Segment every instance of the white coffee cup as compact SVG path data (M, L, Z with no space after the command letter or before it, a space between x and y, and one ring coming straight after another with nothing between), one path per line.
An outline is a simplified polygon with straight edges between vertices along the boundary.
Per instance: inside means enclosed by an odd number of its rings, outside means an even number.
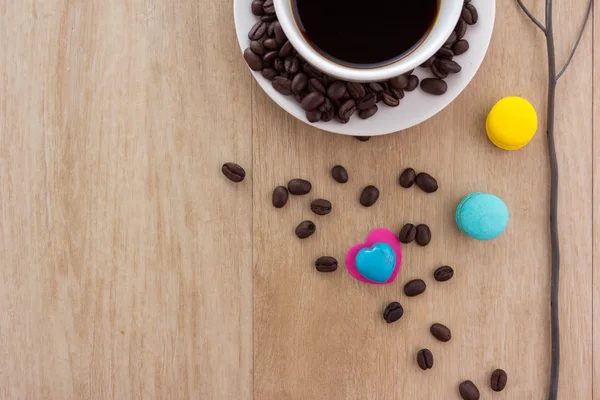
M325 57L311 46L306 40L295 19L291 0L273 0L278 19L288 39L296 50L312 65L327 74L347 81L364 82L382 81L400 75L413 69L425 62L441 48L453 31L460 16L464 0L439 0L439 11L436 19L428 35L413 51L401 58L388 64L376 67L361 68L339 64Z

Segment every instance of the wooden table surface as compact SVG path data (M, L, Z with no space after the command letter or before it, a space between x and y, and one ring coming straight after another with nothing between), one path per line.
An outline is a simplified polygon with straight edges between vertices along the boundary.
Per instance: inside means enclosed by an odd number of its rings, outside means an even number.
M184 0L0 0L0 399L196 399L235 400L456 399L458 382L471 378L480 388L483 399L545 399L549 380L549 304L548 171L545 131L546 58L543 38L512 0L497 0L496 28L488 54L474 81L452 105L427 122L403 132L362 143L303 125L274 104L255 84L240 55L233 24L232 1ZM562 257L560 312L562 328L560 399L600 399L600 324L600 218L600 144L600 63L600 12L596 10L572 65L559 85L556 133L561 173L559 202ZM379 225L397 231L406 222L428 222L434 239L428 247L406 246L404 266L397 284L371 288L354 281L342 268L330 275L315 273L313 259L326 253L342 260L347 248ZM507 95L523 95L533 103L543 120L537 136L523 151L505 152L494 148L484 136L484 116L496 100ZM452 213L461 197L474 190L494 193L505 199L512 216L504 236L482 244L458 233ZM555 0L558 60L564 62L577 34L587 0ZM277 211L270 204L271 189L297 176L312 180L314 189L309 196L292 198L285 208ZM397 174L408 165L436 176L442 188L433 195L398 187ZM386 325L380 316L383 305L392 300L402 301L406 313L400 323ZM221 163L234 160L249 172L243 184L231 184L220 172ZM375 183L383 194L371 210L360 207L357 200L362 186ZM506 391L493 395L488 385L490 372L499 366L509 372ZM417 276L428 281L428 290L418 298L405 298L401 284ZM445 345L434 341L427 331L433 321L451 326L454 339ZM335 210L327 217L312 216L307 205L316 196L331 199ZM319 232L304 242L295 238L293 228L305 218L314 218ZM415 351L428 346L435 355L435 368L424 373L415 366ZM456 269L455 279L443 285L433 281L431 271L444 263ZM339 162L348 168L351 181L341 186L329 177L330 168ZM543 0L528 0L536 15L543 16Z

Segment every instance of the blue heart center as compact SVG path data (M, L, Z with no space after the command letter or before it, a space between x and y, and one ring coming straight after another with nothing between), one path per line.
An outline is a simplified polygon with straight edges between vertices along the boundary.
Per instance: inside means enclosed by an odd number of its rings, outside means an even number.
M394 251L391 246L386 243L380 242L369 248L364 248L359 251L356 257L356 267L359 273L364 277L372 281L380 283L386 282L391 276L395 268L396 262L396 256Z

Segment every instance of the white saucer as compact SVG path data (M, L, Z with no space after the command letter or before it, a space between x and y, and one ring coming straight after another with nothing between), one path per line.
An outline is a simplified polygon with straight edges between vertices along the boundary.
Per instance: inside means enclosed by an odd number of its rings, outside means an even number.
M465 88L475 75L483 60L490 42L495 18L495 6L496 0L472 0L472 4L477 8L479 17L477 24L469 26L465 38L470 44L469 50L464 54L454 58L462 67L462 72L447 77L448 89L443 96L435 96L424 93L419 87L412 92L407 92L405 98L401 100L400 105L394 108L378 103L379 111L370 119L362 120L355 114L346 125L336 121L311 123L306 119L304 111L292 96L284 96L273 88L271 82L264 78L260 72L251 71L257 81L266 93L280 106L299 120L323 130L341 134L360 136L371 136L387 134L403 130L418 124L430 118L442 110L454 100ZM251 12L251 0L234 0L234 18L238 41L243 52L249 45L248 32L258 19ZM425 69L417 68L414 73L421 79L432 76Z

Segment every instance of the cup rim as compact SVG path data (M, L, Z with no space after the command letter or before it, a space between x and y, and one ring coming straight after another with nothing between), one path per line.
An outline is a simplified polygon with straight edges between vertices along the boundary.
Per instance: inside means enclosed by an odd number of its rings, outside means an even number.
M306 61L326 74L349 81L363 82L376 81L382 81L403 74L421 65L441 48L453 31L460 16L464 0L440 0L438 14L426 38L409 53L400 59L389 64L368 68L355 68L341 64L327 58L308 43L301 31L293 15L291 0L273 0L279 23L291 44Z

